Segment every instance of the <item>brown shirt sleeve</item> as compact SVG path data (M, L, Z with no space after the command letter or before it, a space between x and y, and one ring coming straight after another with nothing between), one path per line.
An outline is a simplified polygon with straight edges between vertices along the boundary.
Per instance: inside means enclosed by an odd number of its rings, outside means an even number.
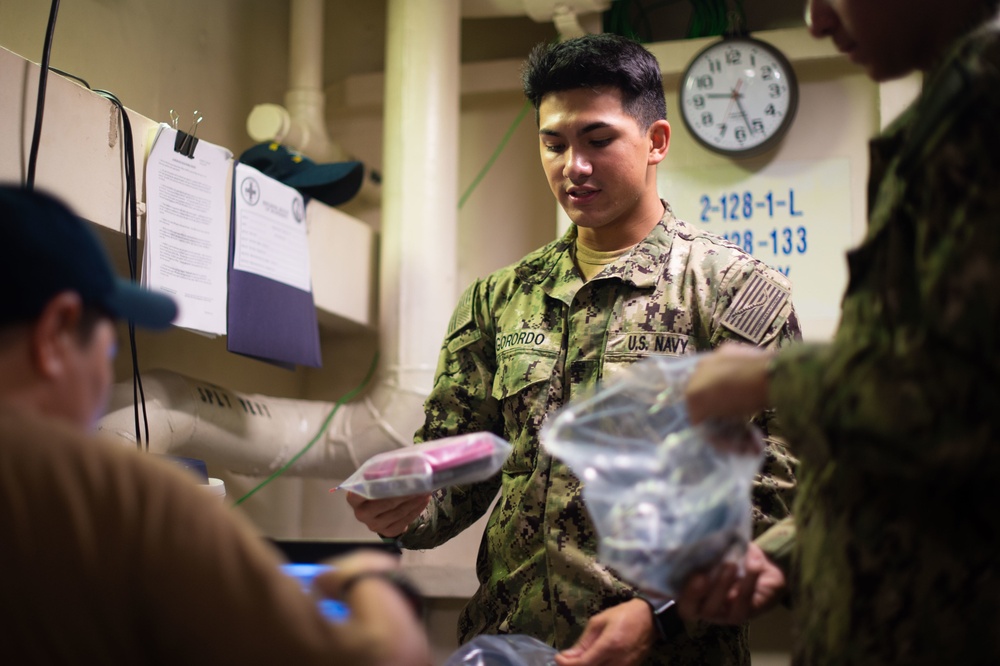
M236 511L198 489L186 473L165 462L54 425L0 411L0 633L5 655L12 663L247 664L371 663L371 645L346 626L329 623L295 581L279 572L280 556Z

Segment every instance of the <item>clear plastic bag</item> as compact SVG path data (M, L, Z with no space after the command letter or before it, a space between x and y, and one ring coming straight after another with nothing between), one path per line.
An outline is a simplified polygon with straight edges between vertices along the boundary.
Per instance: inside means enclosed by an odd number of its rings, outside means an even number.
M751 536L751 486L762 459L763 441L760 433L751 423L709 423L692 426L687 418L684 389L700 355L681 358L651 357L636 363L590 397L568 405L549 418L541 433L541 442L551 454L563 460L583 483L583 497L598 534L598 559L649 596L675 598L689 574L722 561L741 561Z
M425 442L420 444L378 454L368 459L337 488L351 491L369 499L376 499L426 493L448 486L465 484L487 479L498 472L511 450L510 443L489 432L477 432Z
M517 634L509 635L480 635L463 645L449 657L443 666L554 666L557 650L533 637Z

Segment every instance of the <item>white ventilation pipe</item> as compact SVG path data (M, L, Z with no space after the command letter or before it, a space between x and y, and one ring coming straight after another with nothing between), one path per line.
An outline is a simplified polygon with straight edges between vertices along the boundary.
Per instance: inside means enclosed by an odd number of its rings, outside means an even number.
M489 18L501 16L521 16L526 15L537 22L553 22L561 39L567 39L601 31L601 13L609 8L612 0L462 0L462 15L467 18Z
M271 103L258 104L251 110L246 123L247 134L256 142L278 142L300 152L316 162L322 163L346 161L356 159L345 151L341 145L330 138L325 117L325 97L322 70L324 59L324 0L292 0L290 7L289 62L289 87L285 94L284 106ZM376 181L366 175L356 198L369 204L378 204L381 197L380 188Z
M249 476L266 476L286 465L315 439L315 443L284 473L289 476L343 479L350 475L364 460L379 452L408 445L412 442L413 418L422 414L422 396L389 391L383 388L360 400L339 406L325 429L324 425L337 405L330 402L287 399L264 395L242 393L165 370L155 370L142 374L149 433L150 452L203 459L210 466ZM114 386L109 413L99 421L98 430L131 445L135 445L132 387L130 381Z
M462 16L468 18L487 18L503 16L522 16L526 15L537 22L548 22L558 13L569 13L582 14L606 11L611 6L611 0L462 0Z
M290 146L318 162L343 161L348 159L343 149L329 138L325 117L325 99L322 76L323 50L324 0L292 0L290 8L290 28L289 87L285 95L285 107L274 104L261 104L254 107L247 119L247 132L256 142L275 141Z
M379 452L411 444L413 432L423 423L423 402L432 387L438 351L457 296L457 199L459 40L460 17L457 0L389 0L384 136L386 169L380 265L380 327L382 371L372 391L362 400L341 405L323 436L286 471L286 475L345 478L363 461ZM200 458L215 466L251 476L267 475L283 467L319 432L335 404L329 402L285 399L256 394L244 394L167 371L154 371L143 374L151 452ZM110 409L97 428L135 445L131 381L115 385Z

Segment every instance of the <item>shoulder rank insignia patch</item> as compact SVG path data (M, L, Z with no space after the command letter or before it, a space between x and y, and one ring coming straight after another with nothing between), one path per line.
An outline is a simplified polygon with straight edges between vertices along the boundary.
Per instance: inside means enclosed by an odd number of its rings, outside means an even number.
M472 322L472 301L475 284L474 282L465 291L462 295L450 321L446 337L450 337L457 331L463 328Z
M722 319L721 324L742 337L756 344L762 340L769 327L790 296L790 290L756 271L739 291Z

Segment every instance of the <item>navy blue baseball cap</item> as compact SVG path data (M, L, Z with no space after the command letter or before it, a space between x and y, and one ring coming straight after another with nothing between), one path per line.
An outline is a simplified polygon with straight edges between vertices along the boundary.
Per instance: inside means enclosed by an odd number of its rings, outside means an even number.
M248 149L240 156L239 161L252 167L273 178L331 206L335 206L347 202L357 194L363 182L364 172L363 162L355 161L348 161L322 164L318 164L307 157L277 142L258 144Z
M98 308L112 318L129 320L143 328L160 329L168 327L177 316L177 304L169 296L151 291L117 276L98 238L88 227L88 223L77 216L64 204L50 195L9 185L0 185L0 285L3 295L0 305L0 325L34 321L57 294L67 291L77 292L85 305Z

